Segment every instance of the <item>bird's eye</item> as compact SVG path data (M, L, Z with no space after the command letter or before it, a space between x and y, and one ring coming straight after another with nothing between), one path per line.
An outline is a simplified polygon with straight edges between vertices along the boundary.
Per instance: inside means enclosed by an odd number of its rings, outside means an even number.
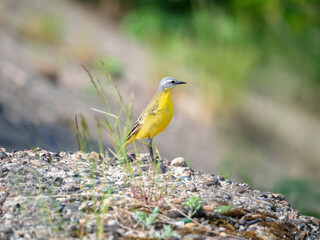
M174 84L175 83L172 79L171 83Z

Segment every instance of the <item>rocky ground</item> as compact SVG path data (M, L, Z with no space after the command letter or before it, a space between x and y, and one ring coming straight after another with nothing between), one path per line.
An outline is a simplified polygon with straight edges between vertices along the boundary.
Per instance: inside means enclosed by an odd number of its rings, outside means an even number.
M39 148L31 150L8 152L2 148L0 152L0 239L63 239L67 238L102 239L139 239L162 238L189 239L320 239L320 223L319 219L302 215L292 208L283 195L255 190L246 184L233 182L222 177L202 173L185 166L184 158L177 158L170 162L164 159L151 164L146 155L132 155L126 160L112 160L97 153L50 152Z

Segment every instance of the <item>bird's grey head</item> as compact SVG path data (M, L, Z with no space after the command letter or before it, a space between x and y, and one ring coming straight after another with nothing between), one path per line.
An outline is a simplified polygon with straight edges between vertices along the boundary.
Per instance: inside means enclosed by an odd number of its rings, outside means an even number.
M162 92L166 89L169 89L181 84L186 84L186 82L183 82L176 79L172 77L166 77L161 80L159 85L158 88L157 92L158 94Z

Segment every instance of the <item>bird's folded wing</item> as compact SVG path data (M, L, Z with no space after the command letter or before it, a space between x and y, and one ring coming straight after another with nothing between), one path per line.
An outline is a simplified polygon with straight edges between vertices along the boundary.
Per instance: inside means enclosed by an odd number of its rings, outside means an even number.
M127 143L129 139L140 130L142 121L143 121L142 117L139 117L137 121L134 123L128 136L126 140Z
M158 96L156 95L151 101L139 117L138 120L134 123L128 136L126 140L127 141L141 129L143 122L146 116L150 115L154 115L157 113L158 107Z

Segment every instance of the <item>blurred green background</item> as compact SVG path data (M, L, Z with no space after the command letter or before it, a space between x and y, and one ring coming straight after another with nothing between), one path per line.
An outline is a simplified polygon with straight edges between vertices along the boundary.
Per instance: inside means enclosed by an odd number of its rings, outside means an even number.
M313 113L320 111L319 96L320 84L319 3L315 1L286 0L282 1L273 0L261 1L252 0L238 1L233 0L227 1L157 0L151 1L142 0L138 1L123 1L128 9L123 16L122 23L126 31L137 39L150 45L158 55L157 68L162 67L168 71L176 71L177 65L190 70L190 79L197 78L197 83L203 92L204 100L208 101L213 100L222 108L228 103L233 104L236 99L240 98L248 91L253 90L271 96L276 99L298 105ZM159 66L162 62L165 66Z
M285 194L296 208L307 214L320 216L320 189L319 172L320 158L319 151L306 154L308 147L295 148L295 141L289 138L301 138L298 144L313 145L313 149L320 148L319 136L320 102L320 5L318 1L290 0L279 1L275 0L258 1L254 0L218 0L214 1L196 0L144 0L136 1L122 0L121 4L123 11L120 18L120 25L129 36L147 45L154 53L154 71L163 72L167 75L175 75L179 72L187 82L192 82L195 87L200 89L201 102L216 119L224 137L227 150L219 166L219 172L229 177L236 176L241 180L269 191L278 191ZM291 165L289 157L299 155L298 159L291 161L302 161L315 171L313 177L297 173L296 177L279 180L270 186L264 183L262 161L270 161L269 164L277 165L280 158L289 158L281 160ZM259 118L255 119L255 110L240 106L248 101L259 101L262 96L262 104L253 107L262 107L262 124ZM306 118L316 119L316 132L307 139L299 133L308 130L309 121L300 120L300 115ZM275 112L280 111L280 115L271 111L270 115L263 116L263 109L269 104L274 105ZM282 138L281 127L290 123L294 121L292 130L282 135L289 135ZM281 118L287 116L280 124L279 128L267 125L266 121L277 124L276 118ZM253 177L255 169L259 169L260 181ZM273 102L264 104L264 98ZM96 4L101 5L104 1L97 1ZM299 113L292 113L292 108ZM194 114L198 114L195 108ZM190 89L189 94L193 94Z
M190 99L196 99L196 105L190 105L188 114L197 120L198 125L205 126L208 133L216 136L219 154L214 151L210 152L211 142L204 146L206 156L215 156L217 164L208 162L202 165L201 159L189 159L191 166L204 171L217 173L238 181L243 181L262 191L281 192L295 208L305 214L320 217L320 42L320 5L318 0L222 0L135 0L69 0L80 9L98 16L99 25L105 23L118 31L124 33L125 38L138 44L151 54L151 75L158 79L162 76L174 76L189 83L187 88L179 90L182 97L177 103L183 109ZM42 10L23 18L24 25L16 24L18 34L32 43L39 59L43 59L44 44L56 50L64 36L70 34L65 28L65 17L61 12L57 13ZM93 33L89 32L72 42L67 48L51 57L60 60L53 64L49 61L49 68L40 68L47 74L65 65L67 60L61 55L66 54L68 61L79 61L99 70L98 61L102 60L108 65L111 75L116 79L126 78L125 72L128 65L125 58L100 55L98 48L89 37ZM77 28L83 28L87 30L88 26L78 25ZM81 12L83 20L88 17ZM198 138L194 131L192 138ZM67 18L73 18L72 12ZM195 152L203 149L195 148Z

